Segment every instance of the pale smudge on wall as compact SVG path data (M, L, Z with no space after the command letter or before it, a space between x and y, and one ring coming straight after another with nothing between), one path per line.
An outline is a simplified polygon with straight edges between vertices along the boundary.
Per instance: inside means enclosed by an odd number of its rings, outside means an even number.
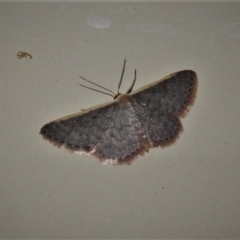
M90 11L88 18L87 17L87 22L89 25L94 27L97 28L101 29L109 27L111 24L111 20L107 18L104 18L98 15L96 12L92 11L91 13Z

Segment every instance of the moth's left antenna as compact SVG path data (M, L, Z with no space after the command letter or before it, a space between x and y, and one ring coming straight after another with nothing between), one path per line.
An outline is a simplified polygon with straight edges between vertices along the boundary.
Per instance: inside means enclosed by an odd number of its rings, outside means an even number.
M89 80L88 80L85 78L81 76L78 76L81 78L86 81L107 91L109 92L111 92L109 93L108 93L92 88L86 86L81 84L78 84L81 86L87 88L91 90L95 90L94 91L102 93L113 97L113 98L115 97L115 93L109 89L106 88L101 86L102 85L99 85ZM111 95L110 93L112 93Z

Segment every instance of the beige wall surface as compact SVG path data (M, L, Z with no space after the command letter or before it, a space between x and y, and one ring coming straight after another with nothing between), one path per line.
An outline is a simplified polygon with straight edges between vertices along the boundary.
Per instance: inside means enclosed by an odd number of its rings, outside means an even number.
M95 238L108 239L187 238L240 238L240 150L239 146L240 134L240 3L163 3L159 2L75 3L27 3L0 3L0 139L0 238ZM126 56L127 64L121 91L125 92L131 83L135 69L137 69L137 80L135 89L150 83L179 70L190 69L196 71L199 81L196 100L188 114L182 121L184 130L177 142L166 149L157 148L139 157L129 166L105 166L93 157L86 157L57 148L42 139L39 133L41 127L48 122L110 100L110 97L79 87L80 82L85 84L79 75L116 91L121 72L123 61ZM16 55L22 50L33 56L19 59Z

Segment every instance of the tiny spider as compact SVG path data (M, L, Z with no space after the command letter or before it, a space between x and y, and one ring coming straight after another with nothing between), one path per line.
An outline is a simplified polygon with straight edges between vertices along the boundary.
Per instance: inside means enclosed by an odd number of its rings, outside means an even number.
M26 52L23 52L21 51L17 53L17 56L20 60L21 58L25 58L30 57L28 58L32 59L32 55Z

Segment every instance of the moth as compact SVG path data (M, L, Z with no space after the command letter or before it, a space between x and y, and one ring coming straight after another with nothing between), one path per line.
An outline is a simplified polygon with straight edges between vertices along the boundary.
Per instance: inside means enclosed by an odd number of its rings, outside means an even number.
M118 91L116 94L110 90L88 80L82 77L81 78L107 91L102 93L112 96L114 100L53 121L45 125L41 128L40 133L44 138L53 144L58 147L62 146L71 151L88 156L92 155L99 159L103 164L130 164L137 156L142 155L147 152L152 148L169 146L176 141L183 129L180 118L184 117L193 103L196 96L198 82L196 73L191 70L185 70L173 73L155 82L149 84L132 92L136 79L136 70L135 70L134 79L128 91L123 95L119 91L125 70L126 60L125 58L118 87ZM95 90L101 92L100 90Z

